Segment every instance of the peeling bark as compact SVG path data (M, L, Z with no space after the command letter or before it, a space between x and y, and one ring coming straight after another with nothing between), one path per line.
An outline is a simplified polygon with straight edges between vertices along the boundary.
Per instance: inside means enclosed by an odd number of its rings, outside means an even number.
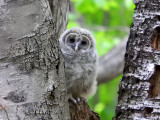
M119 86L119 93L118 104L116 108L116 115L114 119L119 120L159 120L160 118L159 113L160 115L160 105L159 107L160 101L160 74L159 76L160 70L160 33L160 0L134 0L136 6L134 14L133 22L130 29L130 36L127 44L127 48L125 56L125 66L122 79Z
M67 21L66 13L68 12L68 6L69 2L65 0L57 1L59 0L53 0L51 5L47 0L1 0L0 3L0 119L3 120L66 120L70 119L69 114L68 104L64 78L64 70L63 61L59 47L58 38L61 33L65 28ZM52 13L50 8L52 6Z

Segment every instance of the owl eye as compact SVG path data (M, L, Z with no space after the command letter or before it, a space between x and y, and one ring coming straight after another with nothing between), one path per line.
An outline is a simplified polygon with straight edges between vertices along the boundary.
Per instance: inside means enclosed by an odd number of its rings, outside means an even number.
M86 45L88 43L85 41L81 41L82 46L83 45Z
M74 43L75 41L75 39L74 38L70 38L69 41L70 43Z

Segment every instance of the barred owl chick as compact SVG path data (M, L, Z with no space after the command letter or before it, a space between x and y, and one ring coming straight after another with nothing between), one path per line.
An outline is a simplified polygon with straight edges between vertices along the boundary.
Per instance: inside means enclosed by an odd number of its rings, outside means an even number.
M97 59L97 52L95 46L95 41L92 35L91 34L88 30L76 27L65 31L61 36L59 40L63 57L64 57L65 67L65 76L67 88L67 91L70 97L74 98L75 100L80 97L85 97L85 98L92 95L96 92L97 83L96 79Z

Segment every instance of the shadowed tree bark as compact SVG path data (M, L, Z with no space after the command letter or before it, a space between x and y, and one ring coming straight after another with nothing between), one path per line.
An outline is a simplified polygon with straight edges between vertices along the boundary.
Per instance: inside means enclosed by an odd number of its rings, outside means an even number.
M130 29L130 36L127 45L127 49L125 55L125 66L122 79L119 86L119 93L118 104L116 110L116 115L114 119L119 120L159 120L160 118L160 62L160 8L160 0L134 0L136 6L134 14L133 22Z

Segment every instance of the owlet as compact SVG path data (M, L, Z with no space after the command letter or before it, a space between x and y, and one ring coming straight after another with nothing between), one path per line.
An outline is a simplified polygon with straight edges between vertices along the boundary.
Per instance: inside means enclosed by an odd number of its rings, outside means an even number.
M89 96L93 95L96 91L97 83L96 79L97 73L96 71L97 67L97 59L98 57L97 52L95 46L95 41L93 37L89 31L88 30L76 27L65 31L61 36L59 40L61 48L61 51L64 58L65 66L65 78L67 87L67 91L70 96L71 97L75 99L80 98L78 97L83 97L87 98Z

